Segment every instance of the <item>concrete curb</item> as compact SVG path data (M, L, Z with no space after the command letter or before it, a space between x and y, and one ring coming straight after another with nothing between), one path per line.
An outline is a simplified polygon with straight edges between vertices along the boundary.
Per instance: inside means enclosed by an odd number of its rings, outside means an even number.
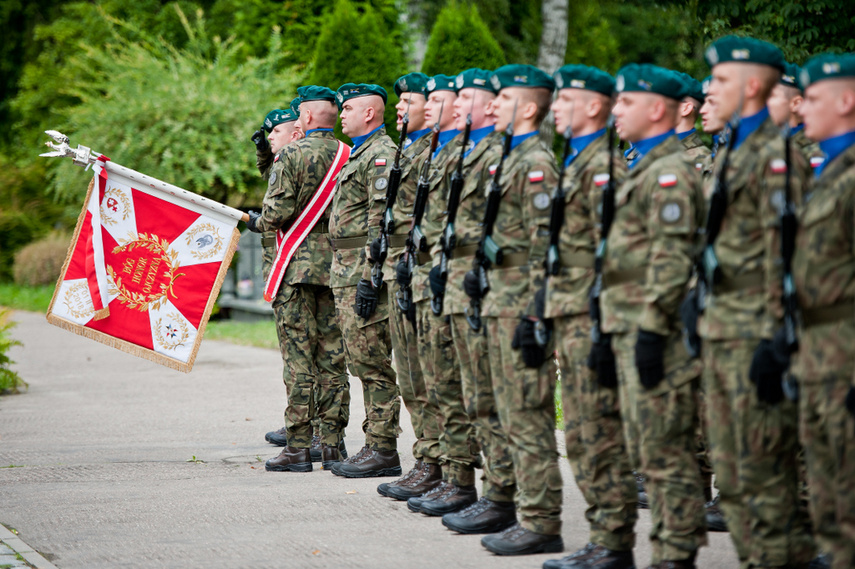
M0 523L0 542L8 547L23 558L32 567L36 569L58 569L51 563L24 542L14 533Z

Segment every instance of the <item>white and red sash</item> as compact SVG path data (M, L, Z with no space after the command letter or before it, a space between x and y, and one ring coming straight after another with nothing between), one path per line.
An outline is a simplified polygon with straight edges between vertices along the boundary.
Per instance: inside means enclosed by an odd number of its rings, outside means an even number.
M278 290L291 259L298 248L322 216L332 199L339 172L350 156L351 148L345 144L339 141L336 155L327 173L306 207L292 226L285 233L281 229L276 232L277 254L264 289L264 297L267 302L271 302Z

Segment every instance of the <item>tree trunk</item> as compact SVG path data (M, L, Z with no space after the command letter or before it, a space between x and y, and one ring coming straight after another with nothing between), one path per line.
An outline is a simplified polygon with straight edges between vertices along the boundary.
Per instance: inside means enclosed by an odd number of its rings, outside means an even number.
M564 64L568 35L568 20L569 0L542 0L542 34L537 63L539 68L551 74ZM541 135L546 142L551 145L554 137L554 121L551 111L541 126Z

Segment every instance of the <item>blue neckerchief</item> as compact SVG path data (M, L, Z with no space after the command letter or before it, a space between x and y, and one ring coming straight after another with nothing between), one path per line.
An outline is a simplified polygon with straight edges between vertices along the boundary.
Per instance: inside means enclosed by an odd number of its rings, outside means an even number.
M767 107L764 107L761 111L751 116L742 118L739 126L737 138L734 141L732 149L735 150L754 132L758 129L763 122L769 117L769 111Z
M636 142L633 147L639 152L638 156L627 166L631 169L648 153L669 137L675 134L674 128L665 133L645 139Z
M436 158L436 157L442 148L453 138L461 131L452 128L452 129L447 130L439 132L438 136L438 140L437 147L431 159Z
M697 131L693 128L685 132L677 133L677 135L680 141L686 138Z
M480 141L495 130L495 126L491 125L490 126L484 127L470 131L470 148L464 152L464 157L468 156L474 149Z
M635 149L635 145L634 144L630 142L629 147L624 152L624 158L628 158L631 152Z
M430 132L431 129L429 127L414 132L408 133L407 137L407 141L405 141L405 148L417 140L417 139Z
M590 134L573 138L571 142L571 152L564 165L567 166L593 141L601 136L607 131L604 128Z
M851 131L844 134L832 137L819 142L819 145L826 157L823 163L814 168L815 177L819 177L823 169L832 161L855 143L855 131Z
M793 135L797 134L799 131L803 130L804 126L803 122L802 124L797 125L796 127L792 127L790 130L790 134Z
M353 146L351 151L351 155L373 134L379 130L385 128L385 124L382 124L370 132L364 135L353 137L351 139L353 143Z
M712 137L711 158L715 158L720 142L720 135L715 133Z
M538 134L540 130L537 130L526 134L518 135L513 136L511 143L510 149L512 150L514 149L527 139Z
M311 129L305 132L305 136L309 136L311 134L315 132L333 132L333 128L317 128L315 129Z

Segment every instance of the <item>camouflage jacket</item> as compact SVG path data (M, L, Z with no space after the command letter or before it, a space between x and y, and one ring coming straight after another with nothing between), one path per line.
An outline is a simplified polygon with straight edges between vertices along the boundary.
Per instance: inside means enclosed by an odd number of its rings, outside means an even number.
M296 220L312 198L330 167L337 152L338 142L331 131L319 131L284 147L271 167L261 215L257 225L263 231L287 230ZM329 276L332 259L332 250L326 230L330 212L329 207L291 258L282 283L291 284L305 283L330 286Z
M263 151L256 149L256 159L257 157L256 165L262 177L266 179L269 175L270 168L274 162L275 158L269 146Z
M497 166L501 158L503 136L499 132L494 132L489 134L476 145L469 155L464 158L463 169L464 182L454 226L456 239L456 247L447 265L448 275L443 305L443 315L462 314L469 305L469 298L463 290L462 285L465 273L473 268L474 253L483 233L483 224L486 205L486 196L492 177L490 168ZM446 205L451 186L451 178L457 166L459 154L448 165L444 180ZM434 266L439 264L441 247L437 241L432 251Z
M818 144L806 136L802 128L792 136L791 141L795 148L799 149L800 151L808 161L812 169L817 167L823 163L825 159L825 155L820 148Z
M710 339L748 339L771 338L781 323L783 312L781 303L780 226L780 209L783 204L787 168L784 158L784 140L778 127L768 117L730 156L725 178L728 201L724 219L714 247L724 281L714 287L699 325L700 336ZM795 203L800 203L809 167L801 153L794 151L791 155L791 194ZM717 159L714 172L707 185L714 184L722 167L726 147Z
M435 250L444 227L447 214L447 188L444 180L449 170L449 164L454 164L459 157L462 141L462 134L458 134L444 145L433 159L428 173L429 193L421 227L427 242L428 251L420 253L418 262L412 278L412 289L415 302L419 302L431 299L432 295L429 284L429 272L433 265L431 252Z
M548 231L542 228L548 227L551 201L550 194L557 185L558 171L552 151L538 134L524 140L509 154L504 164L500 182L502 195L492 237L507 260L503 266L492 266L488 275L491 289L483 300L483 315L489 317L520 318L530 311L530 304L536 290L542 286L544 274L543 263L549 243ZM521 256L526 259L520 264L514 267L513 256Z
M361 279L371 279L371 265L368 261L371 241L379 236L380 222L385 209L386 191L388 180L388 170L392 165L397 147L382 127L370 136L364 143L351 153L349 160L340 171L333 201L329 227L330 237L333 241L334 253L332 265L331 287L356 286ZM363 238L364 244L354 247L347 245L340 246L336 244L337 240Z
M401 163L401 179L396 200L392 210L395 227L394 234L398 236L394 239L401 239L408 234L411 224L420 166L427 155L431 139L431 133L429 132L414 141L402 152ZM391 281L395 279L395 268L404 250L404 245L394 247L390 244L385 265L384 281Z
M262 232L261 238L262 244L262 275L265 280L268 278L269 272L275 259L276 250L275 247L275 232L272 231ZM256 150L257 164L261 177L265 181L269 179L270 169L274 162L274 157L269 147L264 151Z
M712 152L703 142L697 132L694 132L681 140L682 146L686 153L693 161L695 168L702 173L705 178L711 174L712 170Z
M602 193L609 179L608 134L603 134L588 145L571 163L565 170L563 185L565 196L564 220L559 236L559 255L562 260L559 274L549 276L547 283L546 317L550 318L588 313L588 298L594 275L593 265L595 252L600 236L600 219L602 204ZM613 165L614 184L617 189L627 175L627 167L619 155L615 155ZM547 224L541 228L549 232L548 217Z
M637 327L661 335L668 335L680 330L679 307L685 295L699 241L698 229L703 223L705 210L700 177L691 160L686 155L677 136L671 136L655 147L630 170L615 196L615 217L607 239L603 270L604 289L601 297L602 327L605 333L629 333Z

